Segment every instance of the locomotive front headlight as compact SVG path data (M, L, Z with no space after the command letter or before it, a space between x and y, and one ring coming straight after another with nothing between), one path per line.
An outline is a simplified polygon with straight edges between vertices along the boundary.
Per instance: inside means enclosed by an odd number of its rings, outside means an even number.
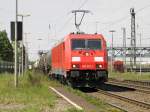
M77 62L81 61L80 57L72 57L72 62Z
M94 57L94 61L99 62L103 62L104 60L104 58L102 57Z
M76 68L76 65L72 65L73 68Z
M96 68L101 68L104 67L100 64L96 64Z
M73 63L72 68L79 68L79 64L74 64Z

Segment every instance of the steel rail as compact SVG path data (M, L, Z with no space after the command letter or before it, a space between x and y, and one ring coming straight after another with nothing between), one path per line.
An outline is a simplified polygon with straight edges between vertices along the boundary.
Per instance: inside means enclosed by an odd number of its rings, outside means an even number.
M147 87L149 87L150 89L150 82L142 81L137 81L127 80L122 81L124 82L134 84L141 85Z
M123 111L124 112L129 112L127 110L121 107L114 104L110 103L107 102L107 104L118 109Z
M122 107L109 102L106 102L107 104L122 111L124 112L128 112L127 109L123 108ZM96 96L92 95L87 93L88 96L92 96L92 97L97 99L98 101L99 99L102 100Z
M134 84L146 87L149 87L150 89L150 80L149 82L147 81L138 81L134 80L136 81L132 80L118 80L113 78L109 78L109 82L110 81L122 82L130 84Z
M121 81L113 79L109 79L109 82L108 80L107 84L111 84L119 86L127 87L128 88L135 89L137 91L146 93L150 94L150 86L143 86L143 84L141 85L137 84L137 85L134 83L129 82L131 81L127 82Z
M98 93L101 93L105 95L113 97L121 100L135 105L148 109L150 109L150 104L144 102L136 101L138 100L129 99L129 98L118 95L112 93L99 89L97 90L99 90Z
M150 88L148 88L140 86L129 84L117 82L110 81L106 83L109 84L119 86L133 89L137 91L145 93L150 94Z

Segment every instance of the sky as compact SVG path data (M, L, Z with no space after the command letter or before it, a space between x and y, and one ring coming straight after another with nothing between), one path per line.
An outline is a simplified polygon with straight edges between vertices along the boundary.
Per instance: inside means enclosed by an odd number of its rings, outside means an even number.
M60 41L67 35L71 32L77 32L74 23L74 16L71 12L72 10L81 9L89 10L92 12L85 15L83 22L80 29L86 33L95 33L96 31L101 34L103 34L107 41L108 47L111 43L111 35L110 30L115 30L114 37L114 46L122 46L123 39L122 27L126 27L127 37L127 46L131 45L130 44L130 23L131 19L130 12L130 8L134 8L136 13L136 20L137 46L139 46L139 39L140 41L139 33L141 33L142 42L142 46L150 46L150 20L149 22L150 14L150 0L18 0L18 14L30 14L30 17L24 17L24 24L23 28L24 32L24 43L27 48L29 55L29 60L36 60L39 58L38 53L39 50L49 50L59 41ZM0 0L0 30L6 30L10 39L10 21L15 21L15 4L16 0ZM21 21L20 17L17 19ZM80 15L77 16L80 18Z

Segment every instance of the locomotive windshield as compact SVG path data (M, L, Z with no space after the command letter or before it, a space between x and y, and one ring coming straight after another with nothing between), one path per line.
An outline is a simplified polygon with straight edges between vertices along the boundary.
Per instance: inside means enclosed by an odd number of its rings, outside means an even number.
M88 49L96 50L100 50L101 48L101 40L99 39L72 39L72 50L80 50L85 49L90 50Z

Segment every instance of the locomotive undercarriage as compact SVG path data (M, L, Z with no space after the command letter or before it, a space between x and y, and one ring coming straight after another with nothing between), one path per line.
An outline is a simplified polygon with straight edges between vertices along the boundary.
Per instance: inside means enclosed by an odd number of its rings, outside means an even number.
M66 81L70 84L72 85L70 86L77 87L95 87L102 83L107 81L108 79L108 75L107 71L103 71L97 70L98 71L87 70L77 71L79 70L74 70L69 72L68 71L67 80L69 81Z
M56 74L50 74L50 76L51 78L59 80L61 83L69 85L73 87L96 87L100 85L102 83L107 81L108 79L108 72L104 70L99 71L101 70L92 71L94 70L81 70L83 71L79 70L81 71L77 70L73 70L68 72L67 71L67 75L65 78L64 75Z

